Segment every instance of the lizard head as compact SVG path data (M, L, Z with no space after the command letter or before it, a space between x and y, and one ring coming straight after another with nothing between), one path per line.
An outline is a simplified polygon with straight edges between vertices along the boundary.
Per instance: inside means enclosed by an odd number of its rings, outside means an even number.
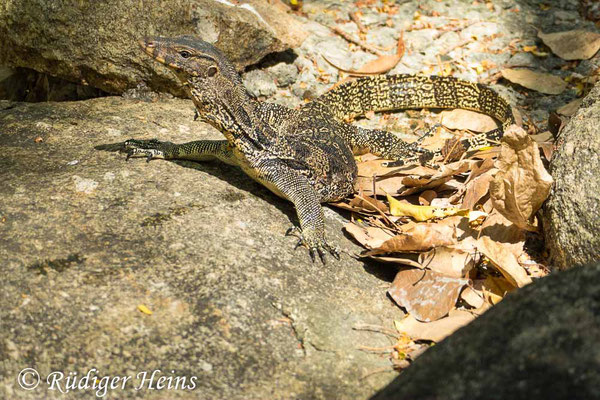
M204 78L213 78L219 75L231 75L232 69L234 73L235 70L222 52L212 45L194 36L187 35L169 38L165 37L147 37L138 41L143 50L157 61L165 65L175 72L182 81L187 80L193 77Z
M226 105L244 103L248 101L248 96L241 79L235 68L221 51L211 44L197 37L187 35L169 38L165 37L148 37L140 40L139 44L145 52L157 61L165 65L175 73L196 105L201 119L214 125L222 125L224 120L232 120L230 115L221 115Z

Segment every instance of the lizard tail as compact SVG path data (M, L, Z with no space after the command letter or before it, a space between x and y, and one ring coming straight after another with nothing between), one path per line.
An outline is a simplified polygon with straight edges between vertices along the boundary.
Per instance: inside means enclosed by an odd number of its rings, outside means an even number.
M336 119L343 121L362 115L369 111L381 111L403 109L426 108L458 108L480 112L489 115L500 122L503 130L515 122L510 104L496 92L484 85L451 77L436 76L402 75L390 75L363 77L343 83L325 93L316 100L328 107ZM490 133L493 139L499 139L502 133Z

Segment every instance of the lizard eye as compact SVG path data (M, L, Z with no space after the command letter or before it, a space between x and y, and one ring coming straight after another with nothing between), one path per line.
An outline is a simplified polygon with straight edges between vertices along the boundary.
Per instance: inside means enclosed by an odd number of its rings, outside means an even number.
M191 53L187 51L184 50L179 52L180 56L187 59L188 58L191 56Z
M209 77L213 77L217 72L217 67L213 66L212 66L207 69L207 74Z

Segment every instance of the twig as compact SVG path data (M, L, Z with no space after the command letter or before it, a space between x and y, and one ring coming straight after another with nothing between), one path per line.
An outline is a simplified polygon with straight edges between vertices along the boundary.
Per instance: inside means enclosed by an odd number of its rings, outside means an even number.
M360 20L358 14L358 12L349 12L349 16L352 20L357 26L357 27L361 33L367 33L367 30Z
M351 35L345 32L338 27L330 27L331 30L346 40L359 46L365 50L374 54L378 56L382 56L385 54L372 46L351 36Z
M377 207L375 206L376 211L390 224L398 231L400 231L399 227L392 221L391 221L385 213ZM355 198L356 197L363 201L367 203L369 203L365 198L357 194L355 194ZM376 193L374 192L373 194L376 201Z
M386 372L394 372L394 370L393 366L391 367L383 367L372 370L368 372L361 376L361 379L365 379L370 376L373 375Z
M472 38L468 38L461 41L453 46L450 47L439 52L438 55L445 55L454 50L467 44L468 44L474 40Z
M391 353L395 350L394 346L378 347L362 346L358 346L358 349L362 351L374 353Z
M392 330L381 326L368 324L358 324L353 327L354 330L361 330L381 333L394 338L394 339L398 339L399 333L395 332Z

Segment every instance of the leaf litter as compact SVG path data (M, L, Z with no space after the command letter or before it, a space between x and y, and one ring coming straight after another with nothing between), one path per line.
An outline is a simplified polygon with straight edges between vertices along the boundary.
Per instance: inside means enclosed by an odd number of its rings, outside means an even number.
M504 298L509 293L546 274L545 269L526 268L530 256L523 251L527 233L537 231L536 214L549 192L552 181L542 162L540 145L519 126L510 126L499 145L487 151L487 155L476 152L459 160L433 168L425 166L388 167L385 161L372 155L361 156L358 163L359 179L354 198L335 204L352 212L352 221L346 224L345 230L366 249L360 255L397 267L396 277L387 292L392 300L408 313L405 318L394 323L400 337L408 337L419 345L440 340L471 321ZM541 135L540 140L546 141L552 139L547 135Z
M499 302L509 293L547 274L547 268L526 252L525 241L529 238L540 240L536 214L548 195L552 182L540 155L550 159L554 145L553 134L530 128L529 134L516 125L507 129L500 143L468 153L451 147L470 134L495 129L498 123L486 115L464 110L449 110L433 115L441 129L437 129L422 142L423 148L442 151L443 157L433 166L409 165L398 167L371 154L357 156L358 174L354 197L333 204L351 212L352 219L343 229L366 249L358 256L380 261L382 268L397 267L396 277L387 290L391 299L407 313L405 318L394 322L394 343L389 350L394 367L400 370L432 343L439 341L474 319ZM583 81L577 77L564 79L551 73L523 68L509 68L483 61L475 66L455 59L454 64L438 59L438 65L425 67L424 72L451 76L458 66L475 70L482 83L495 83L502 77L518 85L514 90L531 90L548 94L558 94ZM369 28L361 25L361 12L348 16L358 27L358 39L334 29L337 34L379 57L355 70L345 70L326 60L340 71L340 83L354 76L385 74L399 63L406 49L401 33L394 54L385 54L363 41ZM553 53L565 59L587 59L600 48L600 39L590 33L576 31L538 36ZM495 52L528 52L537 57L552 57L547 48L517 45L518 40ZM424 130L423 112L407 111L413 129ZM413 25L403 30L433 29L420 15L415 14ZM582 100L576 100L556 111L562 115L573 115ZM442 30L462 31L474 22L456 20ZM456 46L463 47L473 40L469 37ZM517 124L522 122L519 110L515 109ZM373 120L371 112L366 118ZM485 37L480 42L493 39Z

